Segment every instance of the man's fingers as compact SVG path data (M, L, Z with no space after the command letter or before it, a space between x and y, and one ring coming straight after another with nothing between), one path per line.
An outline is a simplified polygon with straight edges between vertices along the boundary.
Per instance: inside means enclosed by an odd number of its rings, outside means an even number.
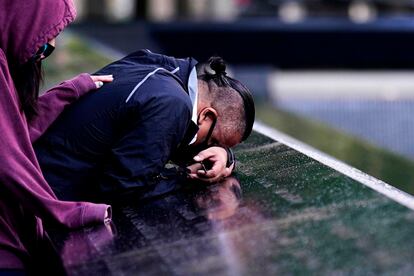
M199 153L193 158L195 160L193 161L199 162L204 161L202 160L208 159L216 154L212 151L208 149L206 150L204 150Z
M191 173L187 175L189 176L188 177L192 179L197 179L198 177L196 173Z
M230 168L224 168L222 164L220 162L216 162L211 169L206 172L200 168L200 169L195 172L197 173L192 173L190 176L191 179L196 179L200 180L204 182L213 183L220 181L223 178L228 176L232 174L232 169Z
M198 170L197 173L198 175L203 177L206 178L212 178L217 176L218 174L217 170L211 169L206 172L203 170Z
M226 150L220 147L215 147L215 146L204 150L197 154L193 159L197 162L201 162L207 159L212 166L209 170L205 171L200 168L196 171L196 176L192 177L198 179L202 181L211 183L219 181L223 177L231 174L231 169L229 172L226 166L226 162L227 154Z
M211 169L206 172L203 170L198 170L197 173L200 176L204 178L209 178L213 179L221 177L222 175L223 174L219 173L223 171L223 169L220 169L220 165L216 165L211 168Z
M225 164L219 161L217 161L213 163L213 165L211 169L207 171L206 175L209 177L221 176L221 174L226 168L225 169Z
M201 163L195 163L189 166L187 166L187 170L188 168L191 172L192 173L196 174L198 170L202 169L202 167Z
M228 168L227 167L224 171L223 176L226 177L230 176L232 172L232 169Z

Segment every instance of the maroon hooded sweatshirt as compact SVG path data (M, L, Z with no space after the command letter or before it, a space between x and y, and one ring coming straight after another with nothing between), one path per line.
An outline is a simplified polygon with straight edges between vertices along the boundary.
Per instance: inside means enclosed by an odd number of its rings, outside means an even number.
M31 251L42 238L43 232L41 220L45 220L63 225L68 228L77 228L92 223L103 222L105 211L110 209L108 205L79 202L69 202L59 201L43 177L33 149L32 144L48 127L63 110L66 105L74 101L87 92L95 88L95 84L87 74L82 74L71 80L67 81L52 89L38 99L38 116L31 121L27 121L21 109L19 99L9 69L10 64L23 64L36 52L39 47L58 35L67 24L74 20L75 12L73 5L70 0L0 0L0 7L0 268L24 268L30 257Z

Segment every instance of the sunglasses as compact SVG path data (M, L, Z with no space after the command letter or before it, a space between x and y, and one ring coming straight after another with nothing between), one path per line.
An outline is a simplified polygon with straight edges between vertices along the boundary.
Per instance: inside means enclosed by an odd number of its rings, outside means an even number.
M48 43L45 44L39 48L39 49L36 53L32 58L37 61L47 58L50 54L54 51L55 47Z

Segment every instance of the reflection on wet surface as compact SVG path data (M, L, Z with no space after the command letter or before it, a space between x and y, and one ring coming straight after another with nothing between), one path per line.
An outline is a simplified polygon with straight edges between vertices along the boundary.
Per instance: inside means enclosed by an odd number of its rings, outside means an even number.
M411 262L414 256L414 213L406 208L327 167L281 144L254 133L247 142L237 148L238 166L236 177L231 177L220 183L200 189L185 189L158 199L115 207L113 226L103 226L81 230L64 236L55 235L54 239L68 273L72 275L130 275L217 275L336 274L409 273L414 268Z
M203 214L207 219L212 220L218 220L225 219L232 216L236 211L239 206L242 195L240 184L238 180L234 177L230 177L219 183L206 187L206 189L198 194L194 197L194 201L197 207L201 209Z
M142 204L123 206L116 206L114 212L114 222L110 224L91 228L72 233L61 239L60 254L65 266L72 275L88 274L96 270L106 274L129 273L134 274L139 273L146 274L167 272L186 273L186 272L197 273L194 269L200 269L195 266L189 272L188 267L184 266L187 262L200 262L198 258L211 257L210 254L220 254L228 263L227 269L235 271L241 267L235 256L225 232L238 229L239 226L249 224L247 222L260 220L260 214L256 215L245 206L240 207L242 200L242 193L239 180L234 177L228 177L219 183L196 189L188 188L184 191ZM186 250L179 255L169 254L177 247ZM203 252L192 253L195 243ZM207 244L211 238L203 235L217 235L213 240L212 244ZM209 265L204 272L209 273ZM181 262L183 267L178 267Z

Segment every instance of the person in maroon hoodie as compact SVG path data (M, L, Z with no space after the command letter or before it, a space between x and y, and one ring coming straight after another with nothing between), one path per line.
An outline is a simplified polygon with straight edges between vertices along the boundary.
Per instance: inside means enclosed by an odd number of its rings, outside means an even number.
M93 223L103 223L105 219L110 219L110 207L106 205L81 202L59 201L44 178L35 155L32 145L57 117L67 105L76 100L87 92L101 86L104 82L113 80L111 76L93 76L82 74L55 87L38 98L39 85L41 78L40 62L54 50L54 39L68 23L74 20L75 10L70 0L1 0L0 5L0 134L1 139L0 152L0 275L10 275L10 273L23 273L30 270L33 253L44 237L42 221L72 229L81 227Z

